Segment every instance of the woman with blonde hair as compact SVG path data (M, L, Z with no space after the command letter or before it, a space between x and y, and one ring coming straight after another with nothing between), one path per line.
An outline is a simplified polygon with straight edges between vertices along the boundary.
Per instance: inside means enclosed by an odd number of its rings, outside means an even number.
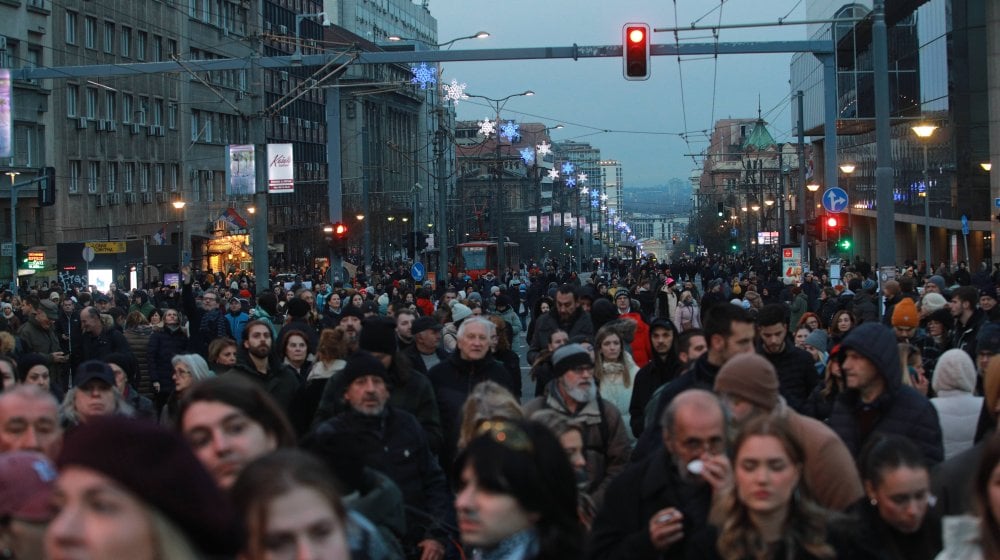
M482 422L493 420L523 420L523 412L517 400L511 392L499 384L492 381L485 381L475 386L465 402L462 412L462 421L459 432L458 449L462 449L476 435Z
M625 344L619 332L613 325L609 324L599 329L595 337L595 358L594 377L598 384L601 396L615 405L622 414L623 422L626 426L630 426L630 416L629 411L633 389L633 382L639 368L625 349ZM628 434L632 437L631 428L628 428Z

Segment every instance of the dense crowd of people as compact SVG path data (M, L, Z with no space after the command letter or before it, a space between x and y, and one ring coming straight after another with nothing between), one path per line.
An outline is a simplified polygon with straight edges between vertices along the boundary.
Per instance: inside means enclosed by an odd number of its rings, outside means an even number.
M346 284L328 284L320 274L260 287L250 276L182 272L180 285L103 292L81 286L36 285L0 297L0 558L318 559L787 559L1000 559L1000 273L914 264L878 284L861 259L837 270L816 266L795 283L781 281L773 261L735 257L607 262L584 279L551 263L437 283L413 283L400 266Z

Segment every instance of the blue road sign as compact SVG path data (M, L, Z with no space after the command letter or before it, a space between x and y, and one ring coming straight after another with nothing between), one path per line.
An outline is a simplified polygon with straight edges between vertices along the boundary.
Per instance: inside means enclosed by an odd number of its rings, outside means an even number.
M411 275L415 282L419 282L423 281L426 272L424 265L420 262L415 262L411 268Z
M967 216L964 214L961 216L962 230L963 235L968 235L970 231Z
M839 213L844 211L848 205L848 196L845 190L839 187L831 187L826 189L823 195L822 203L827 212L834 213Z

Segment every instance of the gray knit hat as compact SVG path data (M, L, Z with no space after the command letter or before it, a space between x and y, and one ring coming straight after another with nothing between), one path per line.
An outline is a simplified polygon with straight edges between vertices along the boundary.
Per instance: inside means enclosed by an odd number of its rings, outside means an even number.
M581 344L575 343L571 343L562 346L555 351L552 357L553 371L558 378L571 369L581 366L594 366L594 362L589 353Z
M804 343L823 352L827 352L829 348L828 337L826 332L821 329L815 329L805 339Z

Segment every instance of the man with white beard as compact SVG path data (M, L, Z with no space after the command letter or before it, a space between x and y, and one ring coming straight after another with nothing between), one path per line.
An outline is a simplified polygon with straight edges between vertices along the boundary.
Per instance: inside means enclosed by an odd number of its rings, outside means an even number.
M580 344L567 344L556 350L552 357L553 371L556 378L549 383L546 396L537 398L523 405L526 417L539 410L550 409L562 414L582 426L589 484L587 492L598 508L602 504L605 490L612 480L625 469L629 461L631 448L625 425L620 412L611 402L599 397L594 379L594 362L587 350Z

